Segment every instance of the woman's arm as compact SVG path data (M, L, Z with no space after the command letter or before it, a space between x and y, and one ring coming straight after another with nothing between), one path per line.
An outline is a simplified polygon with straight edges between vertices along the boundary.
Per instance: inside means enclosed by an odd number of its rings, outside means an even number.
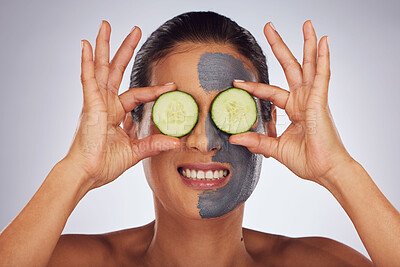
M139 140L134 134L128 135L120 126L124 118L139 104L156 100L159 95L168 91L176 90L176 84L137 88L132 88L120 95L118 93L124 72L140 39L141 32L138 27L127 36L111 62L109 62L109 43L111 28L109 24L104 21L100 28L96 41L95 56L89 42L82 40L81 77L83 92L83 107L74 139L66 157L53 168L38 191L27 205L15 219L6 227L0 235L0 266L43 266L47 265L67 220L69 216L81 198L90 190L104 185L113 181L125 171L136 164L145 157L155 155L163 151L180 147L180 142L179 138L156 134Z
M379 190L365 171L348 153L341 140L332 118L328 103L328 91L330 76L330 55L327 37L323 37L318 44L312 21L308 21L303 25L304 41L304 50L303 65L299 64L275 29L268 23L263 30L274 54L283 68L289 85L290 91L277 87L260 83L234 81L235 86L246 90L257 97L269 100L276 106L285 110L291 123L280 137L272 137L253 132L249 132L231 136L229 142L245 146L253 153L260 153L267 157L271 156L283 164L299 177L313 181L327 188L336 198L345 210L354 224L374 264L378 266L397 266L400 261L400 215ZM274 123L275 117L269 123Z
M13 221L0 233L0 266L27 266L31 265L40 266L45 266L48 262L67 221L68 218L80 200L88 191L90 187L89 181L83 172L69 164L68 160L64 159L55 165L41 186L29 202Z
M325 187L332 193L346 212L352 221L363 243L376 266L397 266L400 262L400 214L391 204L381 192L361 165L355 161L352 160L339 166L327 174Z

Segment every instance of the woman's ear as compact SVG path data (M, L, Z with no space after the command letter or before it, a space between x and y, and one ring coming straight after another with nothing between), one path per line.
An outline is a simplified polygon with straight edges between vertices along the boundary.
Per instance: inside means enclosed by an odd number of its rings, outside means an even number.
M264 123L264 127L266 134L270 137L277 137L276 125L277 117L277 113L275 105L271 103L271 120L268 122Z
M129 112L125 114L125 116L123 124L123 129L126 134L132 139L137 139L138 135L137 130L137 122L134 122L132 116L130 112Z

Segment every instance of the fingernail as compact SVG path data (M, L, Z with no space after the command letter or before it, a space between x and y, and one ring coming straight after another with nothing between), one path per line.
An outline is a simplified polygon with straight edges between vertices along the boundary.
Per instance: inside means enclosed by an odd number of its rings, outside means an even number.
M180 147L180 143L178 142L172 142L174 143L170 143L168 147L168 149L175 149Z
M174 84L174 82L170 82L165 84L163 85L169 85Z
M230 139L229 140L230 143L236 145L240 145L237 143L235 142L237 141Z
M84 43L82 39L81 42L81 50L83 50Z
M136 27L135 25L131 30L130 33L132 33Z
M312 28L314 28L312 21L313 20L309 20L311 24Z
M271 21L270 24L270 25L273 30L276 31L275 27Z
M234 82L246 82L244 80L236 79L234 79Z
M329 45L329 39L328 35L326 39L327 45L328 47Z
M176 147L180 147L181 143L179 142L174 142L174 146Z

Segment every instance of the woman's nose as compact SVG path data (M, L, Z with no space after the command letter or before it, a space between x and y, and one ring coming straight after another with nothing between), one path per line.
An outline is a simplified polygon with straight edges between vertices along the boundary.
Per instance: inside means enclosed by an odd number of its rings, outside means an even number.
M200 116L199 120L194 128L188 136L186 146L191 149L199 151L205 153L223 148L223 140L219 130L216 127L211 118L210 112L206 115Z

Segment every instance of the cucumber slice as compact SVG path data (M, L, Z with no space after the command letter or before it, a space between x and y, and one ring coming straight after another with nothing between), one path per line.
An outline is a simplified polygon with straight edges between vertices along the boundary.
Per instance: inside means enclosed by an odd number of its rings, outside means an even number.
M180 91L172 91L161 94L155 102L152 109L152 120L161 133L171 136L180 137L189 133L195 126L198 120L198 106L195 100L190 94Z
M255 123L257 119L257 108L256 103L252 96L245 90L237 88L230 88L219 93L214 99L211 106L211 116L216 126L222 131L231 134L236 134L245 132L251 129L251 128Z

